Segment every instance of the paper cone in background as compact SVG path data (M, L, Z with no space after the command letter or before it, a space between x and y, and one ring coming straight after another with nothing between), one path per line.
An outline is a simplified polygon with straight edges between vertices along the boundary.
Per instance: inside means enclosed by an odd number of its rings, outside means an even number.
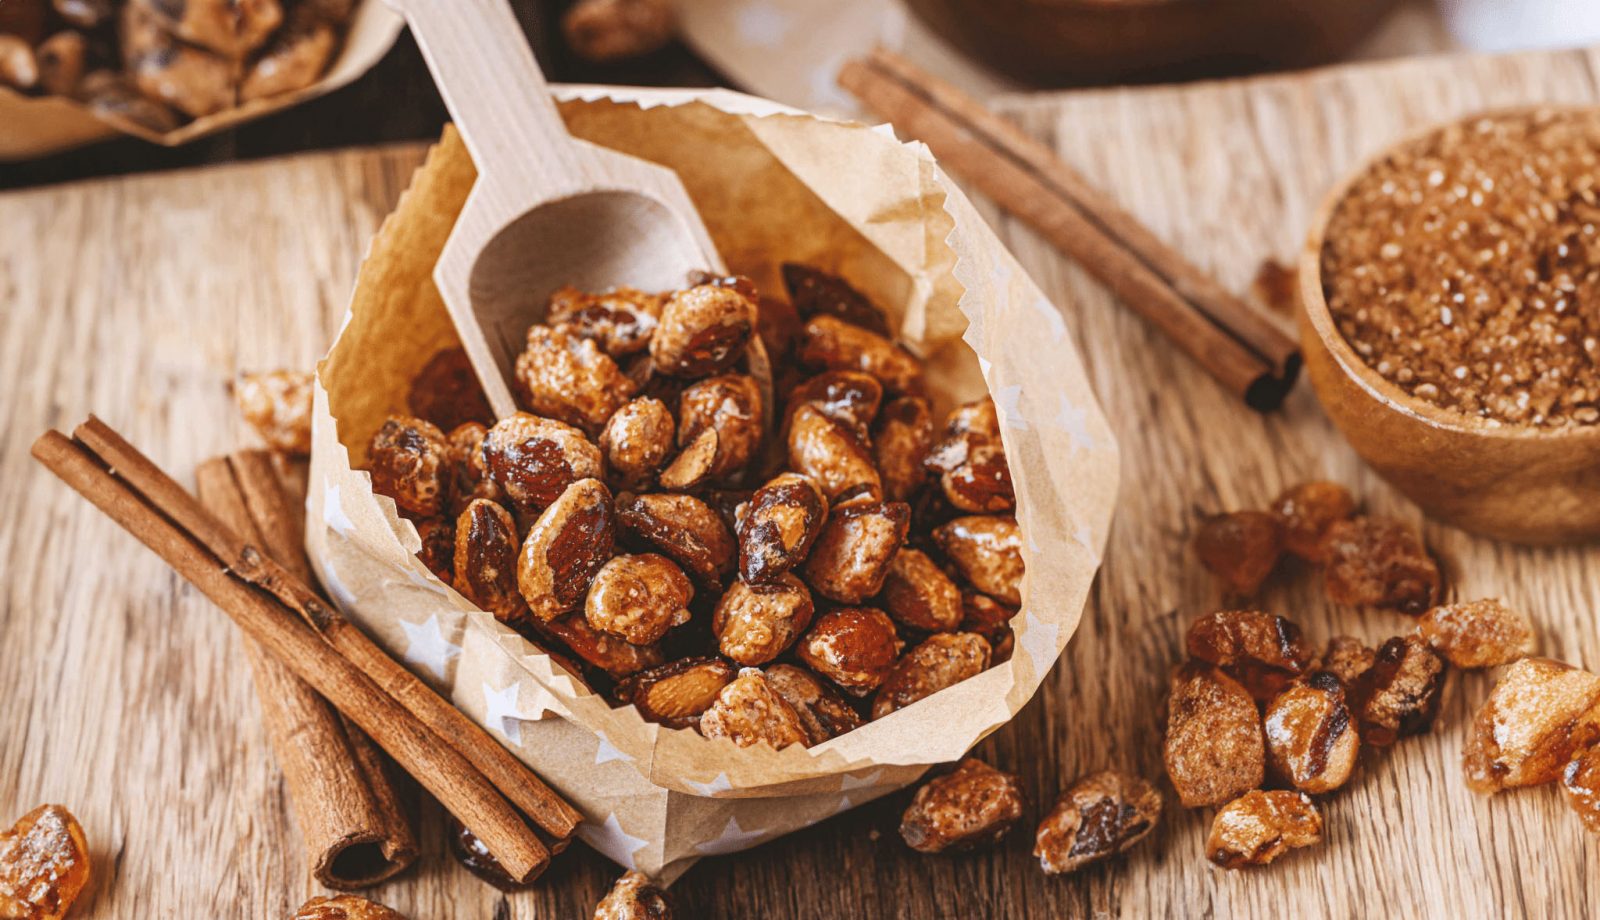
M839 274L887 309L906 342L926 356L938 409L991 392L1000 410L1026 544L1027 573L1012 659L952 688L815 748L747 748L644 722L633 708L616 709L566 676L543 653L436 579L412 554L421 546L415 530L361 470L368 441L389 413L405 413L410 378L436 352L458 342L431 277L432 269L476 174L459 136L448 130L370 246L343 330L319 367L306 542L320 576L344 612L505 742L587 816L581 836L619 863L670 881L701 856L736 851L810 824L910 783L933 764L955 760L1026 704L1076 627L1109 528L1118 477L1117 451L1061 318L921 145L902 145L885 129L828 121L735 93L576 87L561 89L562 111L576 136L673 167L680 173L729 267L776 291L780 262L798 260Z
M30 159L125 134L165 146L176 146L290 107L345 86L374 66L393 44L405 22L381 0L359 0L345 31L340 51L320 80L303 89L251 102L188 122L171 132L159 133L124 119L99 116L70 98L26 96L6 87L0 87L0 162Z

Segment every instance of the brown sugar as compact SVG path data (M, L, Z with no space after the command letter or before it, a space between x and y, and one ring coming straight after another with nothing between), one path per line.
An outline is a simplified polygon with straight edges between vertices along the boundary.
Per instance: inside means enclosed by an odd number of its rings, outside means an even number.
M1554 428L1600 423L1600 112L1549 110L1487 117L1449 126L1400 147L1356 180L1332 213L1321 258L1324 293L1335 324L1358 355L1379 374L1413 396L1496 426L1509 423Z

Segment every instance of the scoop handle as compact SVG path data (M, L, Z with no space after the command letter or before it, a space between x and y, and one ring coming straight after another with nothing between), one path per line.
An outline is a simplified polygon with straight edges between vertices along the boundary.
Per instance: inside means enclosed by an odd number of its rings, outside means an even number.
M405 17L481 176L536 193L535 198L556 197L582 180L583 168L580 155L549 93L548 86L507 0L386 0L389 5Z

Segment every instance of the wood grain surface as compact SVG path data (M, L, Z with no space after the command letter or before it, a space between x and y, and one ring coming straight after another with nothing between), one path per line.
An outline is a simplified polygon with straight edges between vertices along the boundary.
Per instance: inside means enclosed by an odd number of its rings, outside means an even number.
M248 680L227 621L144 550L26 459L34 435L95 411L173 472L247 441L224 386L237 369L311 365L334 333L364 244L421 157L410 145L0 195L0 755L0 821L45 801L66 803L85 823L97 872L78 917L283 917L313 890ZM1177 810L1128 859L1067 878L1045 878L1029 855L1032 823L1072 776L1109 765L1159 777L1163 680L1189 618L1215 606L1215 591L1186 548L1201 513L1262 504L1286 484L1315 475L1350 483L1373 510L1419 520L1418 512L1362 468L1303 388L1271 419L1247 411L1033 235L993 215L1025 266L1063 308L1123 447L1125 488L1102 573L1079 631L1037 698L978 753L1021 776L1034 801L1023 828L993 852L934 859L909 853L895 832L904 792L745 854L705 860L674 887L685 917L1489 916L1586 917L1600 904L1600 838L1585 835L1552 787L1479 798L1466 790L1458 767L1465 723L1490 686L1489 674L1452 675L1437 730L1373 758L1327 806L1327 842L1260 871L1223 874L1200 857L1207 815ZM1484 107L1539 101L1596 101L1600 53L1569 52L1506 58L1440 58L1177 89L1112 90L1006 100L1004 108L1230 286L1245 287L1263 257L1293 255L1320 193L1350 164L1416 124ZM1533 614L1545 654L1600 668L1600 549L1518 549L1426 525L1459 597L1499 595ZM618 870L578 844L531 891L504 897L445 856L438 807L423 804L419 867L374 894L413 918L586 917ZM1264 605L1297 618L1315 638L1349 632L1375 642L1411 626L1403 616L1329 607L1311 572L1287 566L1265 591Z

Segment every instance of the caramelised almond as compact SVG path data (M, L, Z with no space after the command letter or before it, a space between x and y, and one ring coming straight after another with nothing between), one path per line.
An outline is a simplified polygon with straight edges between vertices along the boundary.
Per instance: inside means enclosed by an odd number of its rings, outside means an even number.
M452 478L449 444L443 432L430 423L418 418L391 416L373 437L368 453L368 461L374 492L391 497L401 510L422 517L438 515L447 509Z
M599 445L612 481L624 488L642 488L650 484L673 451L676 427L672 414L661 400L649 397L640 397L630 401L611 416L600 435Z
M693 496L677 494L653 494L633 495L624 493L616 500L617 518L623 530L679 564L690 577L703 588L720 590L724 580L734 571L738 546L720 515L703 501Z
M800 474L784 473L770 480L754 493L743 506L738 530L741 579L752 584L768 583L774 581L804 560L821 530L828 511L827 501L815 483Z
M717 603L712 625L721 653L742 665L751 666L763 664L783 653L810 624L814 609L810 592L793 574L784 574L771 584L752 585L737 579Z
M810 742L794 709L770 685L761 671L745 667L734 680L722 688L713 704L699 717L700 732L708 738L728 738L741 748L765 743L777 750L792 744L809 746Z
M1194 539L1194 550L1203 565L1218 578L1230 594L1245 597L1254 595L1276 566L1283 552L1283 523L1273 514L1261 511L1238 511L1209 516L1201 522Z
M787 447L789 464L792 469L816 483L831 503L847 494L867 494L874 497L882 494L881 478L865 445L845 426L830 418L810 404L803 404L796 408L791 418Z
M1418 634L1455 666L1463 668L1482 668L1511 663L1532 653L1534 644L1533 625L1526 616L1511 609L1498 599L1491 598L1433 607L1417 621Z
M505 498L504 492L488 474L482 446L489 428L481 422L465 422L447 434L453 474L451 509L457 515L466 510L472 501L480 499L502 502Z
M1171 781L1185 807L1217 806L1261 785L1265 770L1265 748L1261 720L1255 701L1237 682L1212 665L1191 661L1174 672L1168 704L1168 720L1164 750L1164 762Z
M1400 737L1428 732L1437 714L1446 665L1445 661L1417 636L1393 637L1378 648L1373 666L1363 674L1351 691L1352 710L1360 720L1363 741L1374 746L1388 746Z
M882 589L882 601L887 612L898 622L913 629L934 632L953 630L961 623L964 611L961 590L929 556L919 550L903 546L892 559Z
M877 378L889 393L896 395L921 392L924 385L922 364L887 338L832 316L818 315L812 317L803 328L798 353L800 361L807 366L831 370L856 370L865 372Z
M883 397L883 385L872 375L858 371L839 370L821 373L802 382L791 391L788 398L788 421L792 421L794 412L802 405L809 405L845 427L863 444L870 443L871 426L878 413Z
M697 381L682 392L679 399L678 444L686 450L700 441L703 432L715 430L717 436L711 458L702 478L723 478L743 468L757 453L764 431L764 409L760 387L754 378L745 374L724 374ZM672 488L685 487L681 485L668 485ZM697 480L686 485L699 484Z
M1274 698L1297 676L1304 673L1314 656L1299 627L1288 619L1261 611L1247 610L1216 611L1196 619L1186 637L1187 650L1192 657L1217 665L1241 683L1258 701L1267 702Z
M621 702L634 705L646 720L677 728L685 728L697 725L701 714L712 705L720 691L735 678L736 670L733 665L713 656L681 659L636 674L616 685L615 695Z
M985 397L956 409L947 422L942 438L929 449L925 461L926 468L940 476L940 485L951 504L962 511L991 513L1011 510L1015 505L1014 489L1001 437L997 413L991 399Z
M859 727L865 721L834 688L804 668L789 664L775 664L766 668L764 672L770 686L794 708L812 745L818 744Z
M932 447L934 434L932 410L927 400L918 396L904 396L893 400L884 406L872 431L872 454L879 471L885 498L892 501L909 501L927 479L926 461Z
M994 515L972 515L953 519L933 531L934 541L972 586L1001 602L1015 607L1021 605L1021 585L1024 572L1021 531L1014 517Z
M1321 841L1323 824L1321 815L1314 802L1303 792L1280 790L1253 790L1230 802L1215 814L1206 845L1207 859L1228 870L1270 863L1290 849L1314 845Z
M1326 557L1325 537L1333 525L1352 516L1356 506L1353 496L1341 485L1324 481L1310 481L1288 488L1275 499L1271 509L1283 524L1283 545L1286 550L1313 563L1321 563Z
M583 292L571 286L565 286L551 295L546 318L547 324L559 327L568 333L592 340L603 350L614 357L636 354L646 349L658 324L665 298L660 295L623 287L599 294Z
M585 617L593 627L637 645L646 645L660 640L670 628L686 623L691 616L687 606L694 592L689 580L677 566L665 557L654 553L617 555L606 562L595 574L585 602Z
M1463 765L1468 786L1480 793L1493 793L1508 788L1542 784L1555 780L1580 751L1600 743L1600 676L1545 658L1524 658L1510 667L1474 717L1464 748Z
M578 658L590 665L599 668L611 677L618 680L663 663L664 655L657 645L635 645L593 628L582 614L573 614L546 621L537 619L529 621L530 627L540 635L563 643Z
M820 314L833 316L882 336L888 336L890 332L885 315L863 295L841 278L801 264L785 263L782 267L782 277L800 317L809 318Z
M526 616L527 606L518 589L517 566L520 544L515 522L510 512L495 502L476 498L461 514L456 522L453 571L455 588L466 598L504 623L513 623Z
M609 490L597 479L583 479L570 485L536 520L524 542L518 561L518 586L533 615L546 622L573 610L584 600L594 576L615 552L614 514Z
M612 414L633 396L635 385L620 369L612 357L601 350L593 340L569 333L565 329L533 324L529 329L525 348L515 362L515 374L524 402L533 413L575 426L591 434L597 434Z
M881 685L898 660L903 645L886 613L873 608L847 607L831 610L819 617L797 646L797 655L812 671L832 681L847 693L859 697L865 696Z
M554 420L519 412L500 421L490 428L482 444L482 450L488 474L500 487L508 498L524 513L538 513L552 503L573 483L582 479L599 479L603 474L601 453L578 428Z
M918 852L933 853L964 850L993 844L1001 840L1021 816L1024 804L1020 783L1015 775L999 771L974 758L964 758L951 773L930 779L916 794L902 817L900 832L907 845Z
M758 314L756 304L737 288L713 284L704 284L673 293L664 305L659 324L648 347L655 367L660 373L681 377L701 377L728 369L741 357L757 326Z
M975 633L940 633L932 636L904 655L896 664L879 688L872 707L872 719L878 719L975 675L989 667L991 650L988 640Z
M440 516L420 519L414 521L422 545L416 556L436 577L447 583L454 582L455 519Z
M1081 778L1061 794L1054 807L1037 828L1033 853L1045 873L1052 875L1066 874L1126 852L1146 837L1154 829L1162 810L1162 797L1152 784L1140 777L1105 769Z
M1319 661L1315 663L1316 668L1334 674L1348 690L1356 685L1356 681L1376 662L1376 652L1360 640L1350 636L1336 636L1330 640Z
M1358 730L1346 701L1345 688L1334 674L1319 670L1289 687L1275 698L1266 710L1264 725L1269 761L1274 773L1297 789L1314 794L1327 793L1342 786L1349 778L1356 764L1360 745Z
M822 529L803 567L804 578L815 591L837 602L848 604L859 603L881 591L894 557L901 547L909 530L910 508L902 503L862 502L836 508Z

